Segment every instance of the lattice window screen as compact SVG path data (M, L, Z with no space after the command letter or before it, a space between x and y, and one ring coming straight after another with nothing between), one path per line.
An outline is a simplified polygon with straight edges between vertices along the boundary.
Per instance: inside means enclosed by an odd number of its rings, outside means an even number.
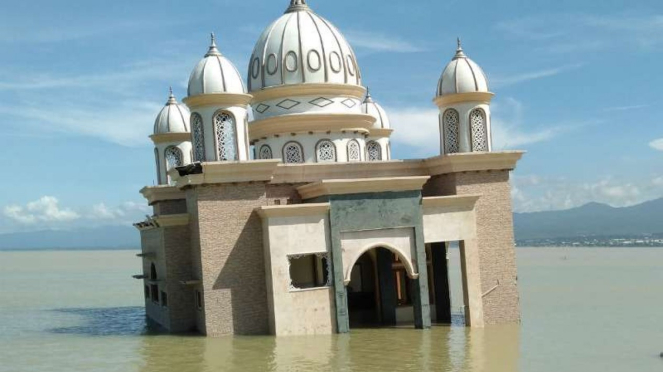
M230 161L237 160L236 138L235 129L235 121L233 116L226 112L219 112L214 117L214 123L217 146L217 157L219 161Z
M259 159L265 160L272 159L273 157L272 151L269 145L263 145L260 149L259 155Z
M317 146L317 162L336 162L336 147L331 141L327 140L322 140L324 141L319 142Z
M355 140L350 140L352 141L349 141L347 150L348 154L348 160L351 161L360 161L361 159L361 152L359 143Z
M182 153L180 149L176 147L168 147L165 152L165 157L167 166L167 170L170 170L174 168L183 166L183 158Z
M382 152L380 144L374 141L370 141L367 145L367 155L368 161L381 161L382 159Z
M304 159L303 152L301 145L295 142L290 142L284 146L283 152L284 158L285 163L304 163Z
M472 151L477 152L484 151L488 151L487 138L487 133L485 115L484 111L481 109L474 109L470 114L470 123L472 138Z
M443 118L443 123L445 143L445 153L455 153L459 152L459 115L457 111L453 109L449 109L444 112Z
M204 139L203 122L202 117L198 114L194 113L191 118L193 137L194 157L194 161L198 161L202 162L205 161L205 150Z

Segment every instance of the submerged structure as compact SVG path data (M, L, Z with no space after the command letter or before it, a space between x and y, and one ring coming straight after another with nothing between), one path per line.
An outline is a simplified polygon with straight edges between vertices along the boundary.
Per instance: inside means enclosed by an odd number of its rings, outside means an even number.
M149 322L172 332L198 332L206 335L255 334L293 335L343 333L361 324L411 324L417 328L430 328L431 322L450 323L451 313L447 252L450 243L459 241L466 325L474 327L520 321L509 177L523 152L492 152L490 102L493 97L482 69L465 55L461 45L442 73L434 101L440 111L440 131L440 156L425 159L400 161L391 159L390 137L393 132L386 111L367 93L354 52L342 34L328 21L313 12L304 0L292 0L284 15L267 28L256 43L245 80L213 42L190 76L187 96L180 105L172 94L154 124L155 163L160 184L140 190L155 213L135 226L141 231L143 272L135 277L144 280L146 311Z

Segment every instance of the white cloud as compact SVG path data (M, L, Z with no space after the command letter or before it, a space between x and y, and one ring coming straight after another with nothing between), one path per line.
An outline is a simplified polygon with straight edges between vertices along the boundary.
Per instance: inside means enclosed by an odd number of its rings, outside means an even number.
M44 196L37 200L30 202L25 206L11 205L4 208L4 215L9 218L21 224L34 224L40 222L66 222L76 220L81 217L79 214L70 209L64 208L60 208L58 199L51 196Z
M657 139L650 142L649 145L652 148L659 151L663 151L663 138L659 139Z
M354 30L349 30L344 33L352 46L358 48L362 48L373 51L381 52L411 53L425 51L426 49L396 36L379 33Z
M652 105L646 104L638 104L636 105L618 106L605 108L601 111L607 112L611 112L628 111L641 109L650 107Z
M523 176L515 175L512 181L512 196L515 212L529 212L567 209L581 206L590 202L604 203L616 207L621 207L634 205L663 196L663 177L659 176L643 182L639 182L611 177L607 177L591 182L575 182L562 177L543 177L531 175Z
M121 222L132 216L150 214L151 212L150 207L145 204L133 202L125 202L116 207L110 207L103 203L99 203L92 206L92 210L88 213L88 217L92 219L99 220L112 221Z
M584 65L582 64L572 64L553 68L529 72L508 76L496 76L491 79L491 84L496 87L500 87L512 85L533 80L536 80L557 75L567 71L578 69Z

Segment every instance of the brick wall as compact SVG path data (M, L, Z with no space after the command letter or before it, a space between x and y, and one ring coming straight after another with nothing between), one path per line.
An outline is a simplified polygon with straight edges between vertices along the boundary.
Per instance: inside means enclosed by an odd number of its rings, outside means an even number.
M182 281L192 280L192 273L189 226L178 226L163 228L165 261L166 263L165 290L168 296L168 304L171 332L185 332L195 330L196 321L195 317L194 290L192 287L181 284Z
M483 298L484 314L484 320L486 324L495 324L516 323L520 321L519 295L517 284L517 270L515 250L511 196L511 190L509 182L509 171L499 171L467 172L432 177L424 189L425 196L442 195L456 195L479 194L483 195L476 204L477 234L480 256L482 292L487 292L499 283L498 287L492 292Z
M160 201L153 204L153 210L155 215L159 215L182 214L187 213L187 207L186 200L182 199L183 200L172 200Z

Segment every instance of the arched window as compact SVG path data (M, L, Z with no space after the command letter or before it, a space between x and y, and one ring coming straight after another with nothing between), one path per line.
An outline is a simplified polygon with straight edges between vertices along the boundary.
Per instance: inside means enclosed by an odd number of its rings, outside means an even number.
M156 148L154 149L156 165L157 173L157 180L158 184L162 184L161 177L160 158L159 156L158 149Z
M443 125L445 144L445 153L449 154L459 152L459 115L457 111L453 109L449 109L444 112L443 117Z
M201 162L205 161L205 150L204 137L203 122L202 118L199 114L195 113L191 116L192 134L194 153L193 160Z
M318 142L316 148L316 152L317 162L336 162L336 148L333 142L329 140L322 140Z
M283 146L283 161L286 163L304 163L304 157L303 150L300 144L296 142L290 142Z
M471 111L469 118L470 120L471 135L472 139L472 151L477 152L484 151L488 151L487 135L486 120L485 112L481 109L475 109Z
M150 269L150 280L155 281L158 279L156 268L154 263L152 263Z
M358 141L353 139L348 142L347 149L348 157L348 161L361 161L361 153L360 146Z
M262 145L264 146L261 146L259 154L259 159L264 160L268 159L272 159L273 157L272 151L270 146L266 145Z
M230 161L237 160L236 136L235 123L235 119L229 112L221 111L215 114L213 119L217 149L217 161Z
M366 147L367 157L368 161L381 161L382 159L382 151L381 147L379 143L375 141L371 141L367 143Z
M183 166L183 158L181 150L176 147L172 146L165 149L165 156L167 167L167 171L168 171L174 168Z

